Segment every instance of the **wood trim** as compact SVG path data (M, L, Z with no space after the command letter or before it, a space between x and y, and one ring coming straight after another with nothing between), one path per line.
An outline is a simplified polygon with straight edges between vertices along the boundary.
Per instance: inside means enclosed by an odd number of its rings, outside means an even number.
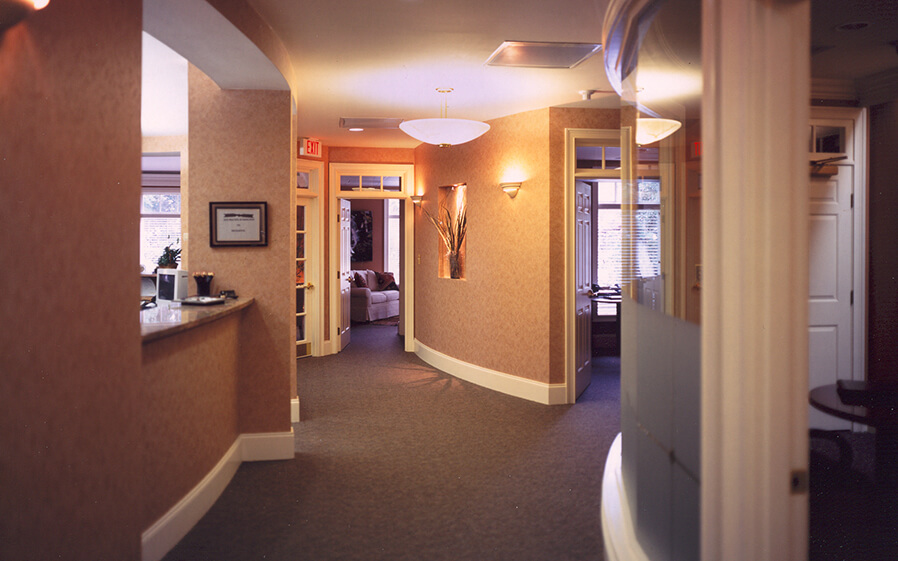
M808 230L807 170L807 126L809 117L810 75L808 51L810 0L778 1L722 0L703 2L703 164L702 261L704 265L702 337L702 410L701 535L703 560L753 561L764 559L807 559L808 494L789 494L792 471L806 472L808 467L807 406L808 379L807 332Z

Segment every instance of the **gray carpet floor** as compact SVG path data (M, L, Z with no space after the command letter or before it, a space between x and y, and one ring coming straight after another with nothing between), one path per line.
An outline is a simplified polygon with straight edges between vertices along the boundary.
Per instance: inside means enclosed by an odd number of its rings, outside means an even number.
M196 527L164 558L169 561L208 560L603 560L600 520L600 493L604 459L619 428L619 359L596 358L591 385L575 406L545 406L494 392L441 373L403 350L395 327L354 326L352 343L339 355L299 360L297 369L302 421L295 425L296 457L290 461L242 464L229 487Z

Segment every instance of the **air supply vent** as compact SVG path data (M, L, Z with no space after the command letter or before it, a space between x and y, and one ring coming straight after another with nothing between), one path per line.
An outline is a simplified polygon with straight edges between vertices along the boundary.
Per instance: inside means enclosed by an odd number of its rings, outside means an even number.
M529 42L523 41L504 41L486 62L487 65L496 66L568 69L575 67L600 50L603 45L596 43Z
M352 129L398 129L399 125L404 119L398 118L340 118L339 125L341 128Z

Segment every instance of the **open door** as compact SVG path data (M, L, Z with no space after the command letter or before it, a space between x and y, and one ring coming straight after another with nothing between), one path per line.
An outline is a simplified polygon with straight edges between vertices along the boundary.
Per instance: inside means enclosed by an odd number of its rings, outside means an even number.
M591 186L583 181L576 181L576 261L575 265L576 277L576 293L575 297L576 313L576 346L575 355L576 359L575 382L576 397L580 396L590 383L591 379L592 332L591 271L592 254L591 245L592 224L591 219Z
M340 322L338 328L340 350L344 349L350 342L351 308L351 292L350 287L351 273L351 202L340 198L340 269L338 273L340 281Z

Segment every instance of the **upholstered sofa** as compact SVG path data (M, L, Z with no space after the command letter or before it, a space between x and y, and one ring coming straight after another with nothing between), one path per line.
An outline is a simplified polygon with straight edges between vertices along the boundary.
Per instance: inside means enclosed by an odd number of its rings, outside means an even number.
M356 322L368 322L399 315L399 290L391 273L380 273L370 270L353 270L351 285L351 321Z

